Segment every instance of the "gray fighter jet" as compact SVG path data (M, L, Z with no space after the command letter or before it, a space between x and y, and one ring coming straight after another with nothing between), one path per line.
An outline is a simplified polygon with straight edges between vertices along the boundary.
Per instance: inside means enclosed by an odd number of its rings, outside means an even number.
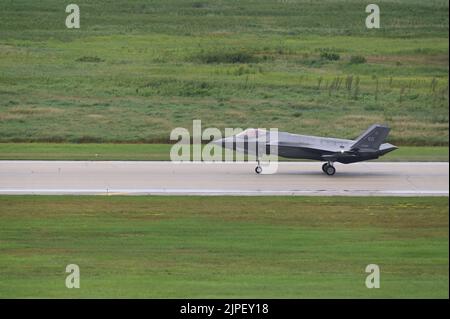
M262 155L276 154L282 157L289 158L315 160L326 162L321 166L324 173L331 176L335 174L336 170L334 166L335 162L346 164L375 159L398 148L394 145L384 142L389 133L390 128L384 125L374 124L358 137L354 140L312 136L293 134L286 132L274 132L261 129L248 129L238 134L214 141L213 143L238 152L255 155L258 164L254 171L258 174L262 173L262 168L260 164L260 159Z

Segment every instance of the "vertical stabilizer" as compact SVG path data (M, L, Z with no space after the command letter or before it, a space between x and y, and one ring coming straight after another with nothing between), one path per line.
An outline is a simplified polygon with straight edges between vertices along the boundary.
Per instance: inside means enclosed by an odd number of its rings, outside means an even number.
M380 145L384 142L389 133L390 128L384 125L375 124L370 127L362 134L358 137L350 149L354 150L379 150Z

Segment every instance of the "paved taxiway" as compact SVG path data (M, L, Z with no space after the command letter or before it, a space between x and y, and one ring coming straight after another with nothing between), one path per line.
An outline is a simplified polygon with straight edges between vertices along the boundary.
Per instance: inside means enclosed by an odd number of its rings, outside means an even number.
M401 163L365 162L347 165L336 164L337 173L333 176L327 176L321 170L321 162L281 162L275 175L256 175L254 171L255 163L191 163L111 161L98 162L78 161L0 161L0 194L138 194L219 195L356 195L449 196L449 163L429 163L405 162Z

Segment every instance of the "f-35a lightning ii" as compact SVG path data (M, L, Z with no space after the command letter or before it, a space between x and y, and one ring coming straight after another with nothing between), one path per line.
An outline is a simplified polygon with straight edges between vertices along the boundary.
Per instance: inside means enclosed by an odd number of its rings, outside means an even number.
M346 164L375 159L398 148L394 145L384 142L389 133L390 128L384 125L374 124L358 137L354 140L293 134L286 132L274 132L261 129L248 129L238 134L214 141L213 143L236 151L248 154L256 155L258 166L254 169L257 174L262 173L262 168L260 164L260 159L262 155L272 155L275 148L278 156L289 158L314 160L326 162L321 166L324 173L331 176L335 174L336 170L334 166L335 162ZM250 147L250 145L256 145L256 147Z

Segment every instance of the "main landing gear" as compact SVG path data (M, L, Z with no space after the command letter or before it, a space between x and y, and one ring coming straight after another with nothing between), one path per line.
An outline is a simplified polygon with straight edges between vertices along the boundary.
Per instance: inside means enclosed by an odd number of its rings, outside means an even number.
M333 165L333 162L327 162L322 165L322 169L324 173L330 176L334 175L336 172L336 170ZM262 172L262 168L260 164L260 162L258 159L257 163L258 163L255 169L255 173L257 174L261 174Z
M261 161L257 160L257 167L255 169L256 174L261 174L262 172L262 167L260 166L260 162Z
M322 168L323 172L330 176L334 175L336 171L336 170L333 165L333 162L327 162L322 165Z

